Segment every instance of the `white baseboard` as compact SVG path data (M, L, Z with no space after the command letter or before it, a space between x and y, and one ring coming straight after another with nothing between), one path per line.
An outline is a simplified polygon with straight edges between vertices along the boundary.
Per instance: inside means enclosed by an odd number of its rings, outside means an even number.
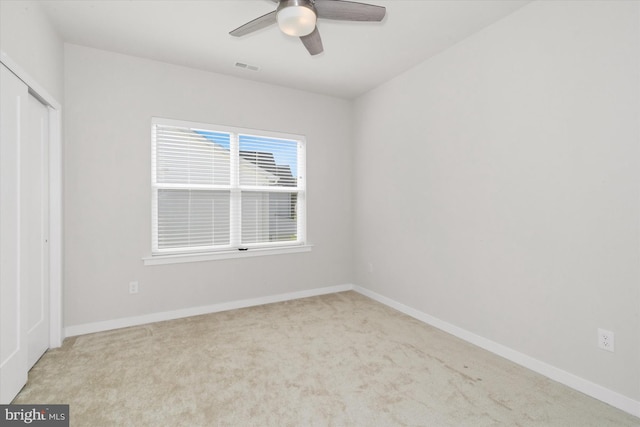
M69 337L123 328L156 322L188 317L231 310L309 297L352 290L355 286L350 284L333 286L263 297L234 301L223 303L150 314L71 326L65 328L65 337Z
M352 289L359 293L421 321L502 357L594 398L633 415L640 417L640 402L541 361L463 329L374 292L356 285Z

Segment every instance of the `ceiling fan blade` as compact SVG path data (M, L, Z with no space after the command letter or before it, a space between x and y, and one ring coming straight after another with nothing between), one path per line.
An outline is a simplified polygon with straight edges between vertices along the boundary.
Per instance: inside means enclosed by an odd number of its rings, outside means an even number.
M314 4L319 18L338 20L355 21L381 21L387 12L385 7L348 1L338 0L316 0Z
M300 37L300 39L311 55L315 55L319 54L323 52L323 47L321 37L317 27L316 27L313 32L308 35Z
M261 29L276 23L276 11L274 11L257 18L235 29L228 34L237 37L243 36L250 33Z

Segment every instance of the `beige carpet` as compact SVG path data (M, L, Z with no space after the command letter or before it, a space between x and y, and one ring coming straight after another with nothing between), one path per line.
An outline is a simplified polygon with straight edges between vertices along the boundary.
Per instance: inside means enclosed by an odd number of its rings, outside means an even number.
M457 426L640 426L640 420L428 326L352 291L76 337L65 340L63 348L48 351L30 372L29 382L13 403L70 403L71 426Z

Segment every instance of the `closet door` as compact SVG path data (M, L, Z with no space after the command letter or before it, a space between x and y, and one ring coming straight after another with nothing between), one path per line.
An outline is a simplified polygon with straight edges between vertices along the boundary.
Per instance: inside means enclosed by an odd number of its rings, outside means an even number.
M49 130L48 117L49 109L33 96L28 94L28 126L26 138L22 138L21 161L21 181L22 269L21 278L27 297L27 360L29 369L33 366L49 347L50 326L49 303L49 246L48 242L49 220L49 171L48 142Z
M27 319L26 296L23 292L21 280L21 220L20 175L21 143L27 129L27 109L28 91L27 86L4 66L0 64L0 156L0 404L8 404L26 383L28 370L27 361Z

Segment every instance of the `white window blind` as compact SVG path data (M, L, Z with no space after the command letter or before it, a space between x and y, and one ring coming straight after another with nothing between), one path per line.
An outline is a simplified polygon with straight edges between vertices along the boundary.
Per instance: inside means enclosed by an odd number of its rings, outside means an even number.
M223 250L246 250L259 247L300 245L305 244L305 142L302 136L234 128L154 118L152 122L152 254L195 253Z

